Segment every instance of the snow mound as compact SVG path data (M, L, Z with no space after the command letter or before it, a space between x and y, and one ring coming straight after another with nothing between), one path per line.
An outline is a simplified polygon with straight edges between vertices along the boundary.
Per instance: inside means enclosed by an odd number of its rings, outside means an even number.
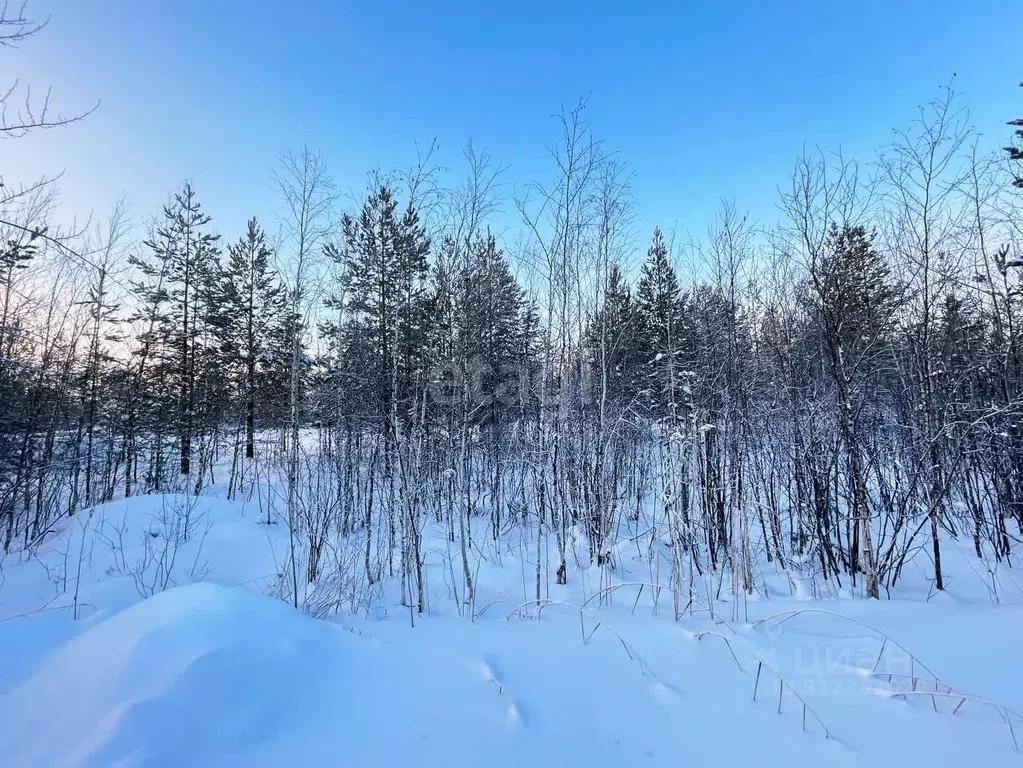
M221 761L225 757L259 750L276 733L290 734L303 724L297 703L314 706L321 679L343 680L348 648L357 641L337 626L309 619L283 603L238 589L197 583L162 593L99 623L62 646L22 687L0 700L3 728L0 732L0 752L11 765L191 765Z

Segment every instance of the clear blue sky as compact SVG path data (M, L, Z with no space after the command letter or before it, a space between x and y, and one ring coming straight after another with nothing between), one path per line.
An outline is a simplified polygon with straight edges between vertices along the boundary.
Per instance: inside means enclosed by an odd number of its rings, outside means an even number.
M548 171L546 149L558 131L550 115L587 93L595 132L632 163L643 238L653 225L701 228L722 196L764 219L773 215L776 193L804 142L868 156L954 73L976 127L998 146L1009 133L1004 121L1023 113L1023 5L1017 0L939 0L620 2L561 0L511 2L267 0L31 0L30 9L53 17L48 30L15 53L0 52L5 80L11 72L38 87L52 83L55 102L70 112L100 99L100 111L75 127L0 145L0 158L9 181L64 169L65 213L101 211L123 190L138 218L153 213L182 178L190 177L223 234L233 240L253 212L269 219L275 207L267 176L277 152L304 142L323 151L341 187L361 187L367 169L408 165L415 143L438 139L446 162L453 165L467 137L512 167L510 177L521 182Z

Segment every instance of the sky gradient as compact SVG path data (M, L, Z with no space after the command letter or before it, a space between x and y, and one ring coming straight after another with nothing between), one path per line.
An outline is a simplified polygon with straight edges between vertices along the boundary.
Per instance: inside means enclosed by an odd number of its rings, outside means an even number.
M1023 4L1009 0L862 0L854 3L796 0L769 2L537 2L380 2L173 0L31 0L30 9L38 16L53 14L48 29L16 51L0 51L4 77L17 76L38 90L52 84L54 103L69 113L101 101L98 111L81 124L0 144L5 178L14 182L64 170L62 217L102 212L123 192L139 221L153 214L183 178L190 178L225 238L235 240L252 214L271 220L277 208L268 178L276 154L304 142L323 153L341 189L360 189L370 168L406 167L415 156L414 144L438 139L444 164L454 166L467 138L511 167L507 180L522 183L550 172L547 149L558 133L551 115L586 94L594 132L632 164L641 240L654 225L701 229L723 197L762 220L774 217L776 194L803 145L816 145L867 158L953 77L976 126L997 147L1009 136L1005 122L1023 111Z

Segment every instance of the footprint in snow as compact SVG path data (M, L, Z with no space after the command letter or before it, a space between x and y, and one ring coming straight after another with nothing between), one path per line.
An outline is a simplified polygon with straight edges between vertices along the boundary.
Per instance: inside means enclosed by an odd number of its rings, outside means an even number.
M527 724L521 705L509 696L502 679L499 666L494 656L487 656L480 664L480 669L483 679L495 687L498 694L509 699L505 711L506 718L509 725L513 727L519 727Z
M655 697L663 704L673 704L679 701L681 697L681 693L675 686L658 681L651 683L651 690Z
M484 680L495 684L501 693L504 687L498 669L498 667L493 656L486 656L480 666Z

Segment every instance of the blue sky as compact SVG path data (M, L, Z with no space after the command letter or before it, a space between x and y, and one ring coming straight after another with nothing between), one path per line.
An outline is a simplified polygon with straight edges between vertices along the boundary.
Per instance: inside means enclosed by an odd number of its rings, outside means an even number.
M551 115L585 93L594 131L632 164L642 239L655 224L701 230L723 196L763 220L774 216L776 193L804 143L868 157L953 75L977 128L999 147L1008 133L1005 121L1023 112L1023 4L1009 0L901 0L733 2L585 2L581 0L441 2L148 0L31 0L36 15L52 14L50 28L16 52L0 52L5 77L12 72L37 88L52 84L55 102L69 112L100 100L100 109L83 124L0 145L7 180L64 170L64 216L102 211L123 191L138 219L153 213L182 178L191 178L223 235L234 240L252 213L270 220L276 207L267 177L277 153L304 142L323 152L341 188L361 188L369 168L405 166L414 158L414 144L438 139L445 164L454 165L467 138L512 167L508 178L521 183L550 171L546 150L558 133Z

